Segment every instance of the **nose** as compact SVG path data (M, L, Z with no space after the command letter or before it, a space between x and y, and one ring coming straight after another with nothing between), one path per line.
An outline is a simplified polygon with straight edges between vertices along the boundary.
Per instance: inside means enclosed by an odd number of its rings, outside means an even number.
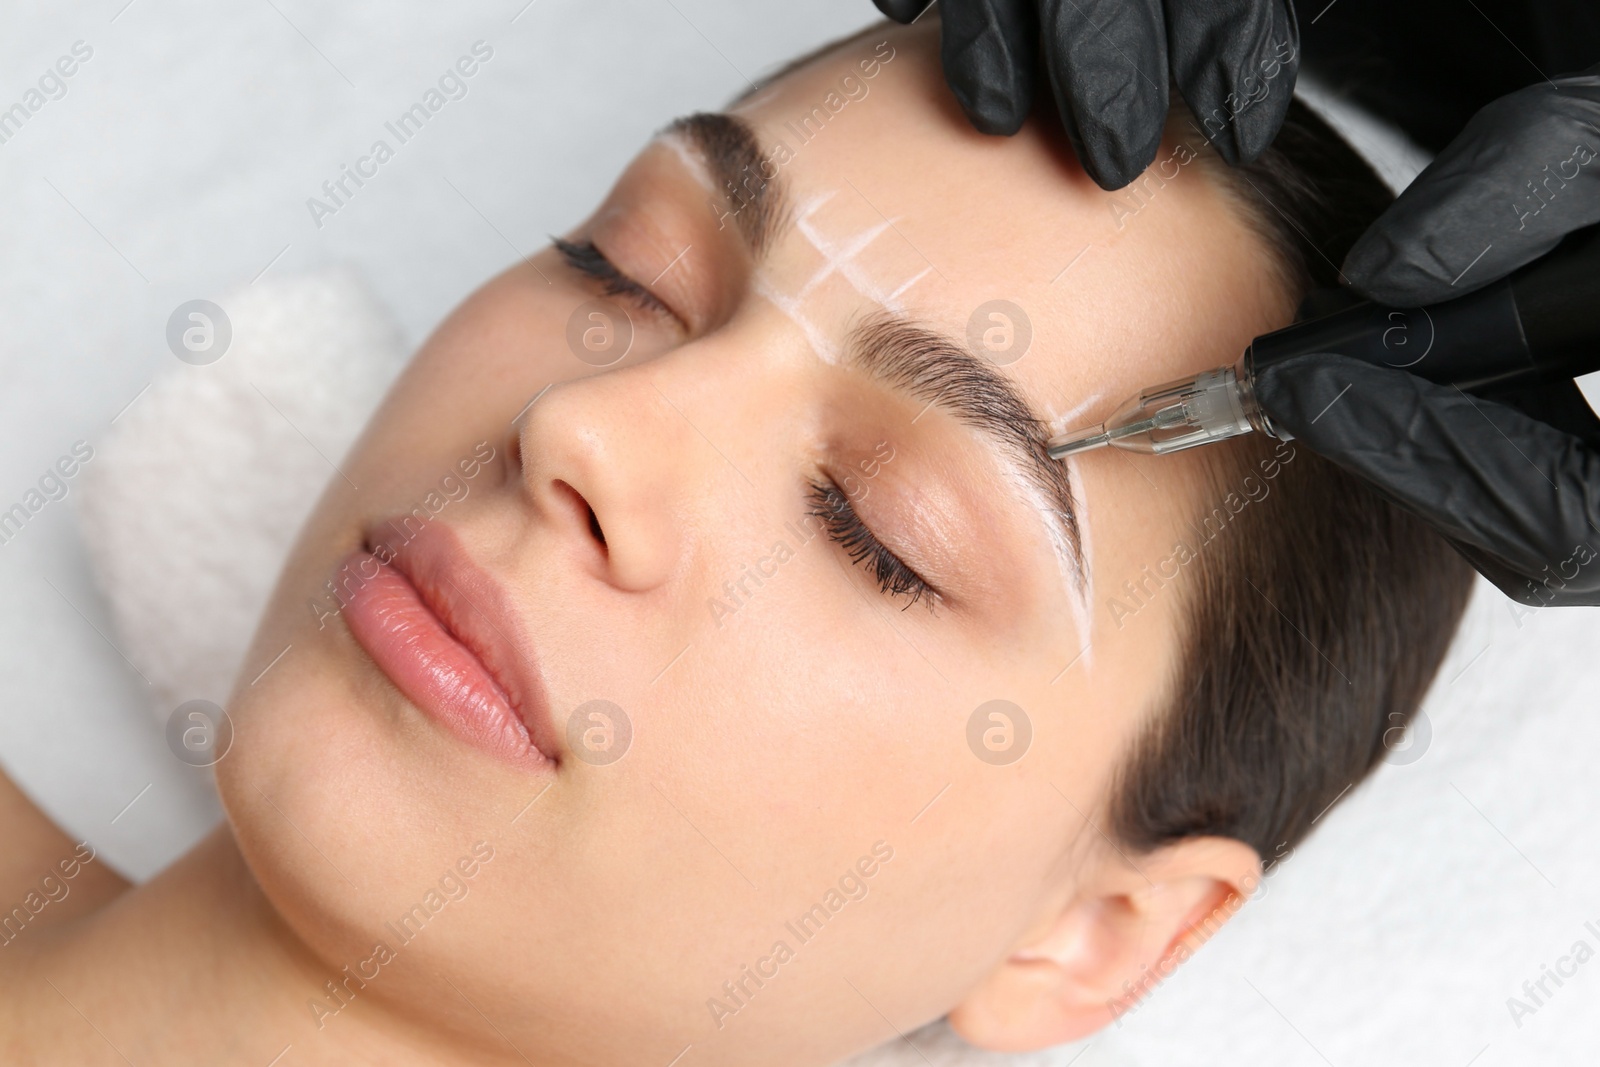
M646 591L667 582L687 556L697 486L704 488L708 461L686 416L668 400L657 362L554 385L524 416L510 458L540 522L549 524L563 550L570 550L578 566L621 591Z

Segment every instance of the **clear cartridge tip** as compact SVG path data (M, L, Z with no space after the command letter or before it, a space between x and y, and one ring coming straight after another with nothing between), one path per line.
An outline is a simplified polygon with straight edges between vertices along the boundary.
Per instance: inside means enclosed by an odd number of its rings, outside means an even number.
M1064 433L1049 440L1048 453L1054 459L1108 445L1148 454L1164 454L1258 430L1271 431L1256 402L1243 358L1238 365L1222 367L1145 390L1127 402L1105 423Z

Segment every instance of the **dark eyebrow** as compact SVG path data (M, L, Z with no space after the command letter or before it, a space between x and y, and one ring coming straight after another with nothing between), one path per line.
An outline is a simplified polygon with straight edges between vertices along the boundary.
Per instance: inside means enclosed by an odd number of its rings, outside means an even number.
M1048 514L1070 547L1079 593L1088 588L1081 534L1072 484L1066 465L1048 457L1048 425L1036 415L1015 384L988 361L929 326L885 312L874 312L851 329L844 348L846 361L880 381L931 406L937 406L991 440L1052 503Z
M722 200L710 203L722 226L730 216L755 259L761 258L789 216L791 206L786 182L770 160L752 126L742 118L722 113L698 112L672 120L660 133L675 133L684 137L702 155L712 180ZM770 177L765 173L768 166L773 171Z

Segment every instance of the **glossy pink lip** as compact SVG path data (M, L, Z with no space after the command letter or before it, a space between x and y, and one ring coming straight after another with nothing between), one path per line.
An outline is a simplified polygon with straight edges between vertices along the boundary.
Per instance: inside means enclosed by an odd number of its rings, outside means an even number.
M342 615L357 642L410 701L465 742L524 768L552 767L557 759L550 713L536 662L503 587L472 561L451 529L434 519L420 526L411 518L409 528L399 520L374 524L366 530L366 548L348 554L333 574L343 604Z

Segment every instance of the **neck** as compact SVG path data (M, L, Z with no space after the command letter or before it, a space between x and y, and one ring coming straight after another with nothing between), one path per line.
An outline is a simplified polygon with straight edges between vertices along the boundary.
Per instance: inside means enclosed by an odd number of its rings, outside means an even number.
M0 1024L7 1061L131 1064L245 1063L286 1067L314 1064L487 1064L499 1062L490 1052L474 1059L469 1038L422 1029L375 996L353 1000L330 1018L309 1005L326 1002L330 968L297 937L263 894L225 823L152 881L129 890L101 911L52 931L41 931L35 944L16 943L0 951Z

